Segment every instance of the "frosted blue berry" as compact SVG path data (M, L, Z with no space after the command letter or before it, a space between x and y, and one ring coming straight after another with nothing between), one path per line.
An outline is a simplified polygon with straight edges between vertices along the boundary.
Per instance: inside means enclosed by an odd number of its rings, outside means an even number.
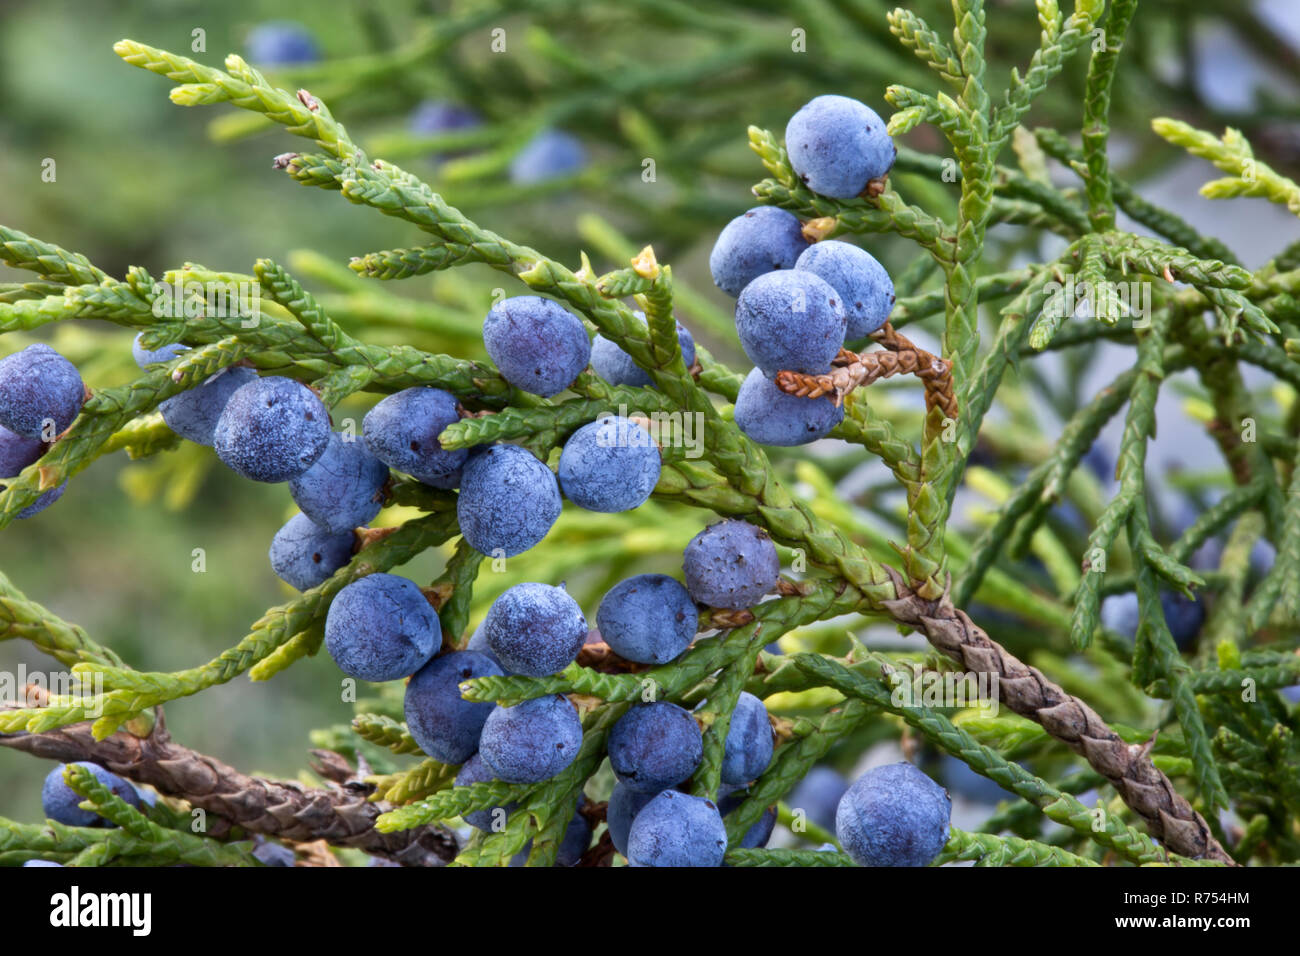
M777 447L788 447L806 444L824 437L844 420L844 409L829 396L810 398L785 393L759 369L755 368L746 377L738 394L734 409L734 422L747 436L759 444Z
M61 868L65 865L57 862L38 859L26 860L22 865L24 867L56 867Z
M43 812L48 819L70 826L85 827L108 827L115 826L95 812L82 809L79 805L83 799L64 780L65 764L58 764L46 777L42 787L42 800ZM138 810L141 805L139 797L130 783L96 764L79 760L76 765L88 769L100 783L109 789L113 794Z
M606 820L611 840L615 848L620 854L627 855L627 839L633 821L642 808L658 795L658 791L647 793L638 792L624 783L620 782L614 786L607 805Z
M519 185L532 184L578 172L586 165L587 159L586 151L580 140L568 133L558 130L548 129L540 132L522 148L512 161L509 168L510 182Z
M772 728L766 707L760 699L747 692L742 692L734 709L725 742L721 776L722 783L740 785L753 781L766 769L772 758L774 745Z
M808 188L817 194L840 199L852 199L863 193L871 180L885 176L893 166L897 152L884 122L871 108L852 98L835 95L822 95L811 100L796 112L786 127L785 143L791 166Z
M155 350L151 350L142 346L141 341L144 333L138 333L132 343L132 355L138 366L143 369L152 364L161 363L169 363L179 356L182 352L187 351L188 347L180 343L169 344Z
M504 666L487 643L485 632L482 623L475 629L464 649L488 656L505 673L510 673L509 669Z
M488 717L481 736L479 753L485 765L501 780L512 783L535 783L548 779L568 767L576 757L582 742L581 722L572 704L563 696L558 694L528 700L512 707L497 706Z
M517 804L512 802L504 806L487 808L468 812L463 815L464 821L477 829L489 832L499 832L504 828L509 816L516 809ZM457 787L470 786L476 783L495 781L499 778L483 761L481 756L476 753L462 765L455 778L454 783Z
M901 762L872 769L859 778L842 797L836 813L836 835L845 852L861 866L926 866L937 856L948 840L951 802L944 789L910 763Z
M451 393L431 387L412 387L384 398L368 412L363 421L364 441L370 452L381 461L432 487L450 489L458 486L462 468L469 454L466 449L444 450L437 438L447 426L460 420L458 401Z
M771 378L784 369L810 374L825 374L845 342L846 317L839 294L825 281L809 271L769 272L757 278L740 293L735 315L736 327L743 348L750 360Z
M608 748L610 763L619 781L631 789L642 793L653 793L677 785L691 776L702 758L702 735L696 719L682 707L668 702L658 701L634 706L615 724L609 735Z
M804 777L792 792L787 802L792 810L802 810L806 819L827 830L834 830L836 812L840 801L849 786L849 782L829 766L814 766Z
M404 715L409 732L424 753L443 763L455 765L463 763L477 751L483 725L495 705L488 703L475 703L463 699L459 688L462 682L484 676L499 676L504 672L488 656L467 650L450 652L436 657L415 673L407 685L404 700Z
M319 58L318 47L312 34L304 27L297 23L286 21L273 21L258 25L250 32L246 45L248 53L247 59L258 67L276 67L316 62Z
M254 380L238 389L230 398L221 414L214 432L213 446L219 458L236 472L249 479L264 482L288 481L305 473L327 449L331 434L328 411L312 391L294 379L272 376Z
M755 823L751 825L736 846L742 849L755 849L765 847L771 837L777 821L777 810L775 805L767 808ZM740 807L749 796L748 791L738 786L724 784L719 787L718 808L724 819Z
M750 210L730 221L720 234L711 252L709 263L714 284L733 297L739 296L743 289L759 276L773 271L793 269L799 257L808 247L800 222L791 212L771 206L761 206Z
M183 438L205 446L212 446L217 423L232 395L242 387L259 378L254 370L242 366L228 368L211 377L204 382L160 403L160 410L168 427Z
M320 527L304 514L299 513L291 518L273 537L269 551L269 558L273 571L289 585L302 592L318 586L351 560L355 539L352 531L330 532Z
M866 250L846 242L827 239L812 245L799 257L795 270L812 272L824 280L838 293L847 317L846 339L851 340L861 339L880 329L888 319L896 299L893 282L885 268Z
M632 865L656 867L715 867L721 865L727 848L726 830L717 807L712 801L666 789L648 803L636 816L629 831L627 856Z
M48 345L38 342L0 360L0 424L23 437L51 441L69 427L78 415L84 401L85 386L75 366Z
M662 463L661 451L648 431L626 418L608 416L582 426L566 442L558 462L558 478L563 494L580 507L592 511L610 513L626 511L637 507L648 499L659 479Z
M621 581L604 596L597 612L597 627L603 639L620 657L640 663L663 664L675 659L687 648L696 633L698 614L695 604L683 585L671 577L660 574L643 574Z
M740 519L728 519L709 526L694 537L685 549L683 565L687 590L697 603L716 608L739 609L750 607L775 588L779 576L780 566L775 547L766 531Z
M560 842L553 865L559 867L571 867L577 865L583 854L591 844L592 827L588 819L581 811L586 803L585 797L580 794L575 811ZM529 840L525 845L511 860L509 866L514 867L525 866L533 846L533 841Z
M574 660L585 642L588 626L580 607L564 588L526 581L510 588L493 602L483 622L482 629L486 643L503 667L512 673L538 677L560 672Z
M611 385L623 385L631 387L654 387L650 375L633 361L632 357L614 341L597 334L592 341L590 363L594 372ZM685 365L688 369L695 363L696 351L693 336L681 323L677 323L677 334ZM644 325L645 321L644 313L638 311L634 313Z
M484 555L512 557L526 551L544 538L560 514L562 507L561 496L554 473L526 449L513 445L496 445L479 453L467 461L463 469L457 507L459 525L466 542Z
M438 615L418 587L407 578L387 573L373 573L350 583L339 591L330 605L325 624L325 646L343 673L361 680L381 682L411 676L428 661L441 642Z
M361 440L346 440L338 433L332 433L325 451L308 470L289 484L291 495L302 511L315 525L328 532L344 532L368 524L382 508L383 488L389 476L388 467L370 452Z
M518 296L502 300L489 311L483 326L483 340L488 353L507 382L521 390L545 397L553 396L569 386L586 366L590 357L590 342L581 320L553 300L537 296Z

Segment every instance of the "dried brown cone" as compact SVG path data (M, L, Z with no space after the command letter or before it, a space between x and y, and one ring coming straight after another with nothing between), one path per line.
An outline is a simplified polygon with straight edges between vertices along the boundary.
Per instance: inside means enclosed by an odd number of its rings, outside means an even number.
M899 374L912 374L920 378L925 389L927 409L940 408L947 418L957 419L958 407L951 376L951 362L917 347L887 324L871 337L883 346L883 350L858 354L843 348L832 363L832 372L821 375L809 375L785 370L778 372L775 382L784 392L801 397L817 398L829 394L838 405L849 392L880 379Z
M221 840L236 825L248 831L300 843L324 840L333 846L351 847L410 866L440 866L454 858L459 849L455 837L443 827L427 826L386 834L375 829L375 819L392 806L367 801L374 788L354 776L343 783L315 789L295 782L249 777L215 759L173 742L160 719L150 737L139 738L120 732L98 742L93 738L89 721L42 733L0 734L0 745L61 762L92 761L123 777L151 785L164 795L179 798L210 813L207 834Z
M931 602L914 593L896 570L887 568L897 590L897 599L884 602L884 609L897 621L917 629L936 648L972 672L997 674L1000 704L1042 726L1051 736L1067 744L1113 785L1126 804L1143 819L1152 835L1171 851L1187 857L1208 859L1235 865L1202 818L1154 764L1146 747L1125 743L1093 709L999 646L961 610L954 607L947 593Z

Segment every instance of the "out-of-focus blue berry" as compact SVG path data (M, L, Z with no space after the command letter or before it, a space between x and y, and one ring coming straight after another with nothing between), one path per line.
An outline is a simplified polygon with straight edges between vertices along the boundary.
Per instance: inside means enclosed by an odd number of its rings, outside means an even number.
M633 821L642 808L657 796L659 792L641 793L622 782L617 782L613 789L607 805L606 820L611 840L615 848L620 854L627 855L627 838Z
M768 807L757 821L746 832L736 846L741 849L756 849L765 847L774 830L778 816L776 806ZM718 810L724 818L736 810L748 798L748 792L742 787L724 784L719 787Z
M292 517L273 537L269 551L269 558L273 571L289 585L302 592L318 586L351 560L355 538L352 531L332 532L320 528L305 515L300 513Z
M966 762L950 755L945 755L941 761L944 784L949 791L976 802L991 805L995 805L1002 800L1016 797L991 779L975 772Z
M703 756L701 731L695 718L682 707L668 702L659 701L632 706L614 726L609 735L608 748L610 763L619 781L634 791L653 793L677 785L693 774Z
M687 590L697 603L716 608L739 609L751 607L776 587L780 568L775 546L765 530L739 519L728 519L709 526L694 537L685 549L683 565Z
M366 525L377 515L382 506L382 489L389 476L388 467L368 450L361 440L347 440L337 432L332 434L325 452L304 474L290 481L290 493L304 514L319 527L328 532L344 532Z
M636 364L628 353L612 340L598 334L592 339L590 363L593 371L611 385L623 385L633 387L654 387L649 373ZM688 369L694 364L696 355L695 343L690 332L679 322L677 326L677 334L685 365ZM634 314L645 324L644 313L638 311Z
M460 683L474 678L500 675L504 672L488 656L467 650L450 652L434 658L416 672L407 685L404 700L404 716L409 732L422 751L434 759L450 765L462 764L477 751L482 727L495 705L468 701L461 696Z
M305 473L324 453L330 441L331 432L328 412L317 396L303 384L289 378L271 376L251 381L232 394L218 420L213 437L213 446L221 460L238 473L252 480L264 482L288 481Z
M493 807L465 813L463 818L466 823L484 832L499 832L504 829L509 816L516 808L517 804L511 803L501 807ZM462 765L454 780L455 786L470 786L476 783L494 781L499 778L483 761L480 755L476 753Z
M558 464L558 479L564 495L583 509L605 513L626 511L637 507L648 499L659 479L662 463L660 450L650 433L634 422L617 416L608 416L581 427L565 443Z
M748 437L760 444L778 447L788 447L806 444L824 437L844 419L844 409L828 395L815 398L801 397L785 393L756 367L746 377L738 394L734 410L734 422Z
M773 755L774 745L773 732L766 707L760 699L747 692L741 692L733 712L725 741L721 777L723 783L738 785L746 784L755 779L766 769Z
M325 624L325 646L343 673L361 680L380 682L410 676L427 662L441 642L438 615L415 583L401 576L380 572L361 577L340 590L330 605Z
M518 296L501 300L489 312L483 325L483 340L489 355L505 379L516 388L545 397L551 397L569 386L589 363L590 343L582 321L553 300L537 296Z
M814 273L802 271L770 272L757 278L740 293L735 314L737 332L746 355L767 375L774 377L781 369L810 374L825 374L845 342L846 317L839 293Z
M794 789L787 801L792 811L803 810L806 819L827 830L834 831L836 812L840 801L850 784L837 771L825 766L814 766Z
M529 451L516 445L495 445L470 458L463 468L457 511L460 528L465 539L474 549L488 556L512 557L526 551L544 538L561 513L562 501L555 474Z
M629 831L627 856L632 865L659 867L715 867L721 865L727 848L726 830L717 807L712 801L666 789L652 799L636 816Z
M790 119L785 132L785 143L791 166L810 190L820 195L842 199L851 199L860 195L872 180L886 175L893 166L897 152L883 120L870 108L855 99L836 95L822 95L808 102Z
M510 163L509 172L510 181L517 185L533 184L579 172L587 163L586 149L577 137L560 130L548 129L540 132L526 144Z
M791 212L771 206L759 206L735 218L722 230L711 252L709 262L713 280L718 287L733 297L739 296L744 288L759 276L777 270L789 270L794 268L799 257L808 247L800 222Z
M580 607L564 588L533 582L525 582L511 587L497 598L490 607L482 626L485 641L502 666L513 673L536 677L557 673L573 661L585 642L588 626Z
M410 132L417 135L428 136L476 128L482 125L482 120L478 113L472 109L446 100L430 99L421 102L412 112L408 125ZM448 157L466 155L466 151L460 150L441 154Z
M249 61L259 67L277 67L316 62L320 56L317 44L312 34L300 24L287 21L273 21L258 25L249 34L246 45Z
M572 704L563 695L550 695L525 701L512 707L497 706L488 717L481 736L479 753L485 765L501 780L512 783L536 783L550 778L570 765L576 757L582 741L581 722Z
M296 856L293 850L281 844L263 840L256 845L253 851L253 856L266 866L275 867L294 867L296 860Z
M26 860L22 865L24 867L57 867L61 868L65 865L57 862L38 859Z
M893 282L885 268L866 250L846 242L827 240L812 244L800 257L794 268L816 274L838 292L847 317L846 339L861 339L881 328L887 320L896 300Z
M597 627L603 639L620 657L640 663L663 664L675 659L688 647L696 632L698 617L696 606L684 586L673 578L660 574L641 574L625 580L614 586L603 598L597 612Z
M851 786L840 801L836 817L836 835L845 852L861 866L926 866L936 857L948 840L951 802L944 789L910 763L901 762L869 770Z
M445 428L460 420L457 398L446 391L429 387L412 387L386 397L367 413L363 421L364 440L369 451L381 461L434 488L449 489L457 487L468 455L467 449L443 450L438 437Z
M83 809L79 806L83 798L68 786L64 779L65 764L59 764L46 776L42 789L42 800L43 812L48 819L70 826L83 827L112 827L116 826L93 811ZM141 806L140 798L130 783L97 764L79 760L76 765L88 769L100 783L109 789L111 793L137 809Z
M1167 626L1178 648L1185 651L1193 646L1206 618L1205 604L1198 596L1189 598L1180 592L1167 590L1161 592L1160 599Z
M159 407L165 422L172 431L186 439L205 446L213 445L215 428L232 395L242 387L258 378L257 373L243 366L227 368L198 385L163 401Z
M0 424L23 437L51 441L69 427L80 412L85 396L85 386L75 366L48 345L38 342L0 360Z
M143 369L152 364L161 363L169 363L189 348L183 344L179 343L169 344L155 350L149 350L142 346L141 341L144 333L140 333L135 336L132 345L132 355L138 366Z

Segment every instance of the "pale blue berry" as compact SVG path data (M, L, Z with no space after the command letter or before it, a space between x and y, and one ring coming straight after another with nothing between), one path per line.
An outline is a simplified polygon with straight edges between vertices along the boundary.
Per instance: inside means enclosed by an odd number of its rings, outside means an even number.
M627 857L632 865L656 867L716 867L722 864L727 847L726 829L718 809L712 801L666 789L653 799L636 815L629 832Z
M38 342L0 360L0 424L23 437L51 441L69 427L80 412L85 396L85 386L75 366L48 345Z
M690 712L675 704L663 701L635 705L615 723L608 738L608 751L611 766L620 782L636 792L653 793L675 786L690 777L698 766L703 754L700 726Z
M561 497L555 474L529 451L516 445L495 445L471 457L464 465L457 505L459 525L465 540L477 551L493 557L512 557L526 551L544 538L561 513Z
M689 645L696 633L698 617L696 606L685 587L673 578L660 574L642 574L620 582L605 595L597 611L597 627L604 641L622 658L640 663L665 664L679 656Z
M811 245L800 257L794 269L814 273L824 280L838 293L847 317L846 340L862 339L880 329L888 319L896 300L892 279L882 265L867 251L849 243L835 240L827 240Z
M517 185L529 185L579 172L587 163L586 151L580 140L568 133L558 130L548 129L540 132L524 146L511 162L509 169L510 181Z
M222 461L243 477L262 482L284 482L302 475L320 458L329 444L331 433L328 412L315 394L303 384L289 378L270 376L252 381L238 389L230 398L220 416L213 437L213 447Z
M483 326L483 340L489 355L508 383L522 390L545 397L551 397L569 386L587 365L590 357L590 342L581 320L553 300L537 296L518 296L502 300L489 311Z
M564 588L526 581L510 588L493 602L482 624L482 629L486 643L503 667L512 673L540 677L559 672L575 659L587 636L588 626L580 607Z
M730 221L719 235L711 252L709 263L713 280L718 287L733 297L739 296L744 288L759 276L777 270L793 270L799 257L808 247L800 222L791 212L771 206L759 206Z
M256 380L259 376L251 369L243 366L226 368L201 383L162 402L159 407L167 426L178 435L197 444L208 446L213 444L216 425L232 395L242 387Z
M578 506L591 511L610 513L625 511L638 507L648 499L659 479L662 465L661 453L652 436L641 426L625 418L608 416L581 427L566 442L558 463L558 479L563 493Z
M747 692L742 692L733 711L725 741L721 777L723 783L737 785L746 784L760 776L772 759L774 747L773 733L768 713L762 700Z
M426 663L440 644L439 617L418 586L407 578L387 573L372 573L349 584L340 590L330 605L325 624L325 646L343 673L361 680L380 682L410 676Z
M885 176L893 166L897 152L884 122L872 109L852 98L835 95L821 95L808 102L790 119L785 132L785 143L791 167L809 189L820 195L841 199L854 199L865 191L870 181Z
M756 367L746 377L737 396L733 415L736 425L751 439L759 444L776 447L788 447L806 444L824 437L844 420L843 404L837 405L831 396L812 398L792 395L783 391Z
M438 437L446 427L460 420L459 407L456 397L445 391L429 387L412 387L386 397L369 411L363 421L364 441L370 452L382 462L434 488L449 489L459 486L462 468L468 457L467 449L444 450Z
M460 685L465 681L484 676L499 676L504 672L486 655L467 650L446 653L432 659L413 675L407 685L404 698L404 716L410 734L423 752L439 762L455 765L463 763L477 751L482 727L495 705L468 701L461 696Z
M269 558L273 571L289 585L302 592L318 586L351 560L355 539L352 531L332 532L320 527L304 514L299 513L291 518L274 536L269 551Z
M749 608L776 587L780 569L779 561L774 544L765 530L739 519L728 519L709 526L694 537L685 550L683 564L687 590L696 602L711 607L731 609Z
M382 508L383 488L389 477L388 467L370 452L362 441L346 439L338 433L332 433L326 450L306 472L289 483L291 495L302 511L314 524L328 532L344 532L368 524Z
M857 780L842 797L836 813L836 835L845 852L857 863L864 866L926 866L937 856L948 840L951 803L946 791L910 763L901 762L872 769Z
M770 272L757 278L740 293L735 315L736 327L743 348L750 360L771 378L783 370L816 375L827 373L844 343L846 331L846 317L839 294L825 281L810 271Z
M497 706L485 722L480 740L480 755L487 768L501 780L512 783L537 783L555 776L574 761L582 742L582 727L575 708L564 696L556 694L528 700L511 707Z

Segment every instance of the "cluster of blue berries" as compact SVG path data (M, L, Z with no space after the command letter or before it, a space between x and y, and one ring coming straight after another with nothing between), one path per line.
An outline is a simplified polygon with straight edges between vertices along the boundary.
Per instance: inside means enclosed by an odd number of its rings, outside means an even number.
M741 344L755 367L746 378L735 402L734 421L751 439L769 446L795 446L824 437L843 420L843 409L833 396L808 398L785 394L773 380L783 370L813 375L827 374L845 342L862 339L884 326L896 298L889 274L869 252L842 241L826 240L810 244L798 219L786 210L758 206L733 220L722 230L710 255L710 266L716 286L736 298L735 322ZM786 127L786 146L792 167L812 191L835 198L853 199L888 174L897 153L881 119L863 103L841 96L819 96L799 110Z

